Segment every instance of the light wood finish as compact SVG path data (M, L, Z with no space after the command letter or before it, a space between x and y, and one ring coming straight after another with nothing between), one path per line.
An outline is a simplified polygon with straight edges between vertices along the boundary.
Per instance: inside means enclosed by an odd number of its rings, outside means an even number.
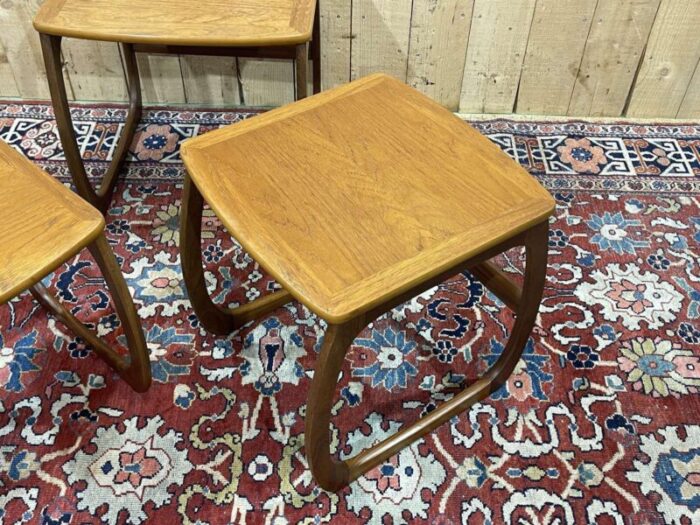
M238 63L222 56L282 57L294 60L295 98L305 98L311 88L315 94L321 89L320 25L316 0L276 0L272 4L255 0L237 0L233 4L222 0L203 0L197 4L169 2L167 7L156 1L135 9L132 0L95 0L88 3L81 0L46 0L35 19L35 26L38 30L54 112L65 155L78 193L105 214L110 203L119 172L128 152L142 109L142 87L148 103L165 97L172 103L186 103L188 88L194 101L201 102L205 97L199 96L191 74L192 69L203 71L215 64L235 65L238 73ZM90 39L119 41L130 105L128 117L111 163L98 189L93 188L88 179L76 138L68 104L69 90L63 71L61 44L64 36L74 36ZM256 20L272 20L278 17L283 6L287 7L291 20L306 25L309 17L311 26L305 42L290 45L286 40L269 40L264 29L255 25ZM231 24L227 29L233 31L240 29L247 39L230 38L222 42L222 21ZM229 83L230 99L236 103L245 92L244 82L239 87L238 81ZM192 63L188 58L183 69L179 53L217 56ZM177 28L187 19L192 23L191 32L180 33ZM251 25L244 30L235 25L233 18L235 14L248 17L237 22ZM156 4L166 8L159 18L152 10ZM261 30L256 41L250 40L251 28ZM309 56L314 59L313 70L309 71ZM150 54L136 56L136 49ZM206 40L195 37L206 33ZM205 8L212 9L205 17ZM139 69L147 74L140 77ZM123 13L134 13L127 18Z
M405 82L407 71L412 0L353 0L352 23L353 39L351 47L351 59L350 80L355 80L380 70Z
M407 77L407 83L446 107L454 111L458 110L460 98L460 88L462 84L464 63L470 32L474 0L445 0L438 2L431 0L414 0L411 22Z
M555 202L539 184L491 142L436 103L386 75L376 75L183 143L181 155L196 186L232 234L287 290L321 316L334 323L343 322L540 221L552 212Z
M0 304L26 289L92 242L104 228L104 221L97 211L54 179L48 176L5 143L0 140L0 239ZM57 232L60 232L60 242L57 242Z
M67 188L27 160L5 143L0 141L0 262L0 305L29 287L35 298L85 341L136 391L142 392L148 389L151 379L148 352L137 314L113 253L103 233L105 223L100 212L78 197ZM69 312L49 293L40 280L85 247L89 248L104 277L123 327L127 340L130 358L126 359L109 347Z
M308 396L305 425L306 457L315 480L324 489L336 491L500 387L515 368L534 323L543 290L547 264L548 218L554 210L554 199L527 173L484 137L419 92L386 75L375 75L188 141L180 149L187 168L180 228L180 249L185 284L194 309L205 329L223 335L295 297L329 323ZM356 335L370 322L409 299L467 269L516 313L516 321L501 358L484 376L419 421L346 461L337 461L330 453L330 419L336 385L347 351ZM214 304L206 289L201 257L202 208L205 198L230 232L286 289L233 310ZM525 246L527 259L523 289L487 260L515 246Z
M311 37L315 0L199 0L194 2L187 0L152 0L135 4L132 0L45 0L34 21L35 30L46 34L84 39L130 43L205 46L251 46L292 45L307 42Z
M476 0L461 89L460 111L475 113L512 113L514 108L536 0Z
M598 0L537 0L520 83L517 105L517 111L526 114L558 115L567 113L578 74L582 57L593 16Z
M568 115L617 116L622 114L636 73L638 69L651 28L659 7L660 0L620 0L598 2L571 100L568 110Z
M259 298L238 308L232 309L215 304L207 292L201 256L201 238L203 199L196 187L192 183L190 177L186 176L184 185L180 217L180 244L182 252L181 262L189 298L202 324L209 332L221 335L227 335L244 324L265 314L291 301L289 292L282 290Z
M698 28L700 24L700 0L691 0L675 1L663 0L647 45L646 52L629 105L628 115L636 117L658 116L663 117L677 117L687 90L700 59L700 38L698 38Z

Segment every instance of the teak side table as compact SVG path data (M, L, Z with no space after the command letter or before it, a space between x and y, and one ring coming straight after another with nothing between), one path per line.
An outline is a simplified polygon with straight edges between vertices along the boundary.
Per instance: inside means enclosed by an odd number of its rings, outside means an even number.
M151 384L150 360L140 322L129 292L114 255L104 235L104 219L98 211L0 140L0 267L0 305L28 288L37 301L85 341L137 392L145 392ZM89 249L99 267L112 294L112 299L123 326L131 359L124 359L68 311L41 283L41 279L86 247Z
M313 61L313 92L318 93L321 87L320 24L317 0L151 0L145 2L126 0L46 0L34 18L34 27L40 34L43 55L58 129L67 162L79 194L104 213L109 205L119 172L125 160L137 125L141 116L142 104L139 74L135 53L188 54L261 58L292 59L295 63L296 99L307 97L307 75L309 54ZM94 189L88 179L73 128L61 64L61 40L65 37L116 42L120 44L126 73L129 98L129 113L110 166L98 190Z
M184 189L180 236L185 283L194 308L204 328L223 335L295 298L329 323L308 396L305 429L306 455L315 479L324 489L337 490L501 386L516 365L535 321L543 290L547 263L548 218L554 210L554 200L539 183L486 138L433 101L396 80L378 74L190 140L181 147L188 173ZM344 462L330 456L329 423L335 388L348 346L366 325L389 310L467 268L517 315L511 335L499 361L479 380L411 426ZM232 310L214 304L207 293L201 260L201 219L204 199L241 244L285 289ZM525 246L527 261L522 289L486 260L514 246Z

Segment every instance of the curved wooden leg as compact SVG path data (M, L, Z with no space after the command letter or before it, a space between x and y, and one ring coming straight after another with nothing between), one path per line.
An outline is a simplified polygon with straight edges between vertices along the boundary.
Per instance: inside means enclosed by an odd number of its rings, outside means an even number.
M105 237L102 233L89 247L92 254L101 270L108 287L111 292L116 311L122 322L128 345L130 359L126 360L102 341L99 337L76 318L40 283L35 284L30 290L39 303L50 311L75 333L88 343L98 355L104 359L136 392L145 392L151 384L151 372L147 346L138 316L125 281L117 264L116 259Z
M312 473L317 483L326 490L335 491L345 486L356 477L351 474L348 462L335 460L330 453L330 416L338 377L343 364L346 352L354 339L366 325L364 317L360 317L341 325L328 324L321 352L315 366L315 371L308 397L305 424L305 441L306 455Z
M311 45L311 54L313 73L313 93L317 94L321 92L321 44L320 21L320 0L317 0L314 24L313 29Z
M244 324L261 316L291 301L293 297L285 290L277 291L234 309L222 307L213 302L207 290L201 254L201 232L203 197L187 174L185 177L180 216L180 240L181 264L186 288L195 313L206 330L217 335L227 335Z
M308 43L296 45L295 71L296 87L296 100L300 100L307 97L308 93L307 84L308 76Z
M346 352L355 337L365 325L366 320L363 316L341 325L329 325L317 364L308 398L305 428L305 443L307 456L313 476L321 487L327 490L336 491L459 413L486 397L502 386L518 362L535 321L544 286L547 263L547 241L548 223L544 222L532 228L524 236L527 258L524 284L520 300L516 310L516 320L509 339L500 358L486 374L453 398L438 407L420 420L378 444L345 461L337 461L331 456L329 432L330 414L336 385Z
M87 175L75 134L67 97L61 62L61 37L44 34L40 34L42 49L56 122L64 153L77 191L80 195L103 213L105 213L110 203L119 172L126 158L137 125L141 117L142 105L140 82L137 64L133 46L129 44L121 44L126 71L129 95L129 113L112 160L98 190L93 189Z

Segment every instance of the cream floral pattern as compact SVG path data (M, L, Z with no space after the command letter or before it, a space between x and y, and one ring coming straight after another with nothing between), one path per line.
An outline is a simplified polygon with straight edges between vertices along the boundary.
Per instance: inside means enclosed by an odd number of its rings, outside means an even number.
M658 397L665 397L671 395L675 397L685 394L698 392L700 385L700 358L693 355L692 351L682 349L680 344L658 338L653 339L649 338L638 337L622 343L618 360L621 369L629 374L627 379L632 385L634 389Z
M639 267L632 263L628 264L624 267L616 263L611 263L603 270L594 270L591 275L593 282L583 282L575 289L575 295L582 301L591 306L600 306L602 315L607 322L620 320L624 327L630 330L638 330L644 321L650 329L657 329L674 320L681 309L683 297L671 283L661 280L658 274L640 271Z
M369 472L350 485L350 492L347 497L348 508L359 514L364 506L371 505L375 510L369 523L379 525L385 522L386 517L391 517L394 523L404 523L403 513L407 512L414 518L428 518L429 503L420 496L425 491L434 492L446 477L445 470L430 450L424 455L418 452L416 444L400 451L397 455ZM353 456L365 448L395 433L401 427L397 422L390 421L386 430L382 427L387 423L379 413L372 413L365 420L366 426L372 430L369 436L363 433L361 428L349 433L347 442L352 444L352 450L347 456Z
M73 459L62 466L70 484L82 483L86 488L77 494L79 500L76 508L96 513L99 507L108 509L101 516L101 521L112 524L117 523L120 513L125 510L128 515L127 523L138 524L146 520L145 505L161 506L169 502L172 496L168 487L181 484L185 475L194 467L187 459L188 450L185 446L181 451L177 446L182 440L182 435L172 429L160 434L164 421L159 415L148 419L141 428L138 424L138 416L124 422L124 431L120 431L116 425L98 429L90 449L79 450Z
M154 221L155 227L151 233L158 241L169 246L175 246L179 245L179 207L173 204L169 204L162 207L156 213L156 217Z

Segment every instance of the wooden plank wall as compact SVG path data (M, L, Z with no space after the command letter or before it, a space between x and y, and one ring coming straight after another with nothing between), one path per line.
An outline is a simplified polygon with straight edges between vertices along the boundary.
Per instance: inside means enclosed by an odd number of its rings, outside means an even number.
M700 118L700 0L321 0L323 89L382 70L412 85L451 109L468 113L673 118ZM173 56L139 56L146 103L221 106L247 105L273 107L293 100L293 68L289 61ZM8 0L0 3L0 97L42 99L49 98L38 39L30 23L41 0ZM67 40L62 49L70 97L79 100L123 101L126 97L122 60L115 44Z

